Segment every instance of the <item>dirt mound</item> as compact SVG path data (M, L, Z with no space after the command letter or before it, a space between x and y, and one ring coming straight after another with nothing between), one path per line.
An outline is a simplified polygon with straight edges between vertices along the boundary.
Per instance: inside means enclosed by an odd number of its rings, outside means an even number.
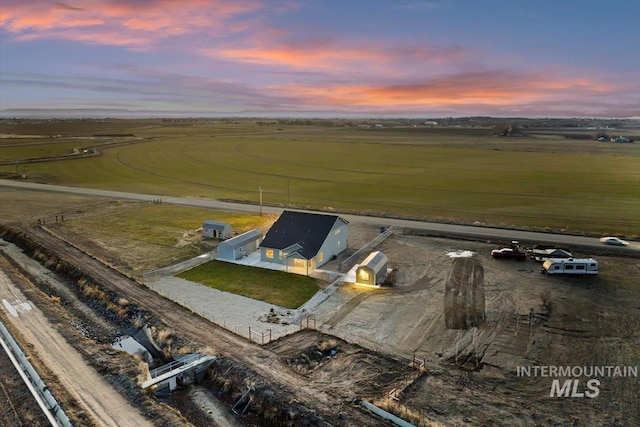
M484 275L484 269L480 260L476 257L458 257L453 260L451 272L446 283L444 298L444 305L445 321L447 329L467 329L478 326L485 321L485 297L483 285Z

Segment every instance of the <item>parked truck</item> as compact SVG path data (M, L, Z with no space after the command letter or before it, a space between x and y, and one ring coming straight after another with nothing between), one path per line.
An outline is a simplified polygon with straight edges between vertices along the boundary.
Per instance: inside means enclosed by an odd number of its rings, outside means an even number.
M584 259L576 259L572 258L564 259L553 259L548 259L543 263L541 273L548 274L588 275L594 275L598 273L598 262L592 258Z
M491 256L496 259L514 259L522 261L526 260L527 256L525 252L522 250L520 248L519 242L514 240L511 243L510 247L504 247L500 249L495 249L491 251Z

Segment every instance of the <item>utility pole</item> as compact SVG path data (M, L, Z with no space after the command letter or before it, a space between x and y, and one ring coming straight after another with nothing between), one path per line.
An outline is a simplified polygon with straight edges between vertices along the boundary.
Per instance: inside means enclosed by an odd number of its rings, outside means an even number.
M260 211L260 217L262 217L262 189L260 185L259 188L259 204L260 208L259 213Z

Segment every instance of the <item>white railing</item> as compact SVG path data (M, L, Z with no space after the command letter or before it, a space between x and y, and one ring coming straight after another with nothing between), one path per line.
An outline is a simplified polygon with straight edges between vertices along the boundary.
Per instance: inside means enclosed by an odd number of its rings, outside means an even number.
M15 341L2 322L0 322L0 343L3 348L19 373L43 412L47 417L52 426L72 427L72 424L58 403L49 391L46 385L41 379L19 346Z

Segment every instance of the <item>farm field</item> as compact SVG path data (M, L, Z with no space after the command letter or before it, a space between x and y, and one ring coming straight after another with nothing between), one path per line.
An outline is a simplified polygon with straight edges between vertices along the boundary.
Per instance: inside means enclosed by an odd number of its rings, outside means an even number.
M369 128L353 126L263 124L254 120L224 121L200 120L174 122L159 120L68 121L23 125L2 121L0 151L3 160L19 159L0 167L3 177L20 172L37 182L164 195L213 198L258 203L261 191L264 204L344 212L358 212L374 215L543 229L566 232L608 234L636 237L640 226L640 144L600 144L589 139L571 140L546 132L516 137L495 137L488 128L425 128L401 127ZM49 134L69 138L101 136L99 144L89 139L77 139L79 148L96 148L100 156L55 162L18 163L41 152L44 158L56 155L61 147L69 148L68 142L49 148L53 141L42 137Z

